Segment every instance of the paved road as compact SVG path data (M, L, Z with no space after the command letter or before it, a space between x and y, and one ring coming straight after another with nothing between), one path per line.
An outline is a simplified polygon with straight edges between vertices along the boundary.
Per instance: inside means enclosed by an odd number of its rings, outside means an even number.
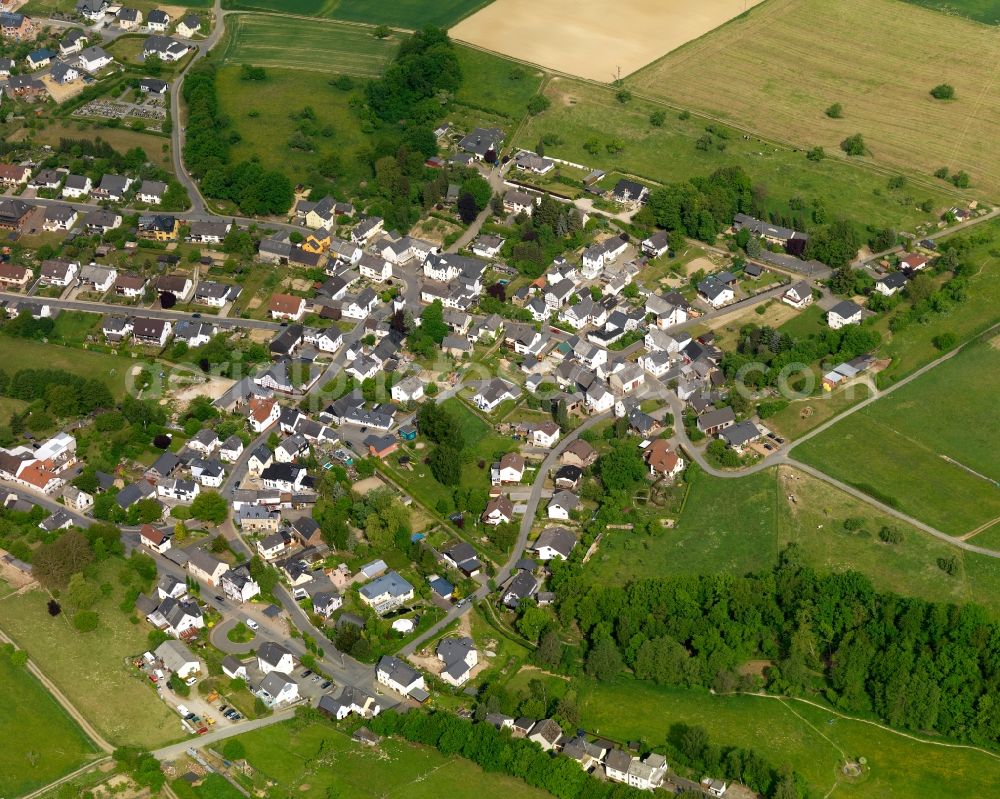
M197 312L186 312L170 310L138 308L107 303L76 300L50 299L35 298L35 300L59 309L104 314L139 316L174 321L181 321L185 320L211 322L221 328L234 329L238 328L271 330L277 332L281 327L279 323L267 321L234 317L221 317L211 314L201 314ZM21 294L0 291L0 299L19 301L23 301L27 298Z
M296 708L289 708L275 713L270 716L253 720L248 720L213 730L205 735L190 739L155 750L152 754L160 761L172 761L184 755L189 748L199 749L229 738L238 735L285 721L294 717Z
M880 501L860 490L792 457L789 452L796 446L818 435L849 415L857 412L915 380L956 355L971 342L966 342L955 349L943 355L893 384L889 389L879 391L872 386L872 395L868 398L835 416L773 454L744 469L734 471L718 469L707 461L702 451L691 442L683 425L683 404L674 392L664 389L657 395L661 398L666 398L675 420L674 444L685 451L703 470L714 477L725 479L738 479L776 466L787 465L805 472L892 516L958 548L989 557L1000 559L1000 552L973 544L948 534ZM1000 328L998 323L984 332L988 334Z
M561 452L585 431L598 423L611 417L611 411L590 417L558 443L541 464L536 474L527 503L527 507L521 522L517 541L507 562L501 566L495 577L495 584L499 586L509 577L515 565L522 557L535 519L535 515L543 490L547 475L555 465ZM471 601L460 606L456 605L441 620L415 639L399 650L399 654L405 657L412 655L423 643L439 633L442 629L468 611L472 606ZM483 600L490 590L487 585L482 585L472 597L477 600Z

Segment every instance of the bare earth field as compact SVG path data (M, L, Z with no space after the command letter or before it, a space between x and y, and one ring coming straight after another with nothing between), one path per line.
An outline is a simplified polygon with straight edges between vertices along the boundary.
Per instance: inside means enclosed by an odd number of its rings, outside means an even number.
M680 0L621 0L613 4L576 2L569 0L497 0L449 30L452 38L541 66L590 79L609 82L632 72L665 54L727 22L762 0L701 0L697 3ZM637 35L641 31L651 32L646 36Z
M918 171L928 176L942 166L971 175L972 189L988 195L1000 188L1000 92L996 82L1000 43L1000 30L893 0L768 0L742 17L672 53L628 78L626 84L636 92L709 114L776 139L805 147L822 145L828 153L841 155L838 144L850 135L861 132L870 154L862 159L898 169ZM929 90L945 81L954 86L956 94L952 101L933 100ZM831 120L823 111L836 102L843 105L843 118Z

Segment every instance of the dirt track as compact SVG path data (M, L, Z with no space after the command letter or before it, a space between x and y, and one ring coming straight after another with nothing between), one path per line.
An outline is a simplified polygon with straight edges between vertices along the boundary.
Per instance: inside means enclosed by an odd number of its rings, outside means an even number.
M762 0L701 0L697 3L680 0L622 0L610 5L595 2L583 3L566 0L497 0L448 31L454 39L577 76L607 82L623 77L667 53L721 25Z

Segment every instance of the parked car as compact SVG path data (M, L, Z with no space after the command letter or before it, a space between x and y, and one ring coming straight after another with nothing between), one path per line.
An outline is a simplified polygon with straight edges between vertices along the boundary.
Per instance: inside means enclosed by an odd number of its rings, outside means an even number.
M246 621L246 626L250 629L255 631L259 629L259 624L254 620L249 617Z

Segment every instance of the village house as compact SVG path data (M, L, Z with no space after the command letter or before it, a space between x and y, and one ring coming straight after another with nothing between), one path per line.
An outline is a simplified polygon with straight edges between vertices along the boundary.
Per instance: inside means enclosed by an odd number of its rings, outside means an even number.
M533 446L551 449L557 442L561 434L561 430L558 424L552 421L547 421L533 428L531 434L531 439Z
M413 586L395 571L389 571L366 584L359 589L359 597L363 603L372 608L377 614L381 616L400 607L413 599L415 595Z
M25 267L6 263L0 263L0 282L6 289L15 288L25 288L31 280L33 276L33 271Z
M478 391L472 400L480 410L487 413L491 413L503 402L510 399L515 399L520 395L520 391L514 384L499 378L495 378L489 381L483 381Z
M508 189L503 196L503 207L506 212L514 214L524 214L531 216L534 210L537 196L515 189Z
M649 468L651 475L659 475L670 478L674 477L682 471L685 465L684 461L671 449L667 440L663 439L656 439L645 449L644 458Z
M272 672L276 672L288 675L294 671L294 659L292 653L280 644L272 641L266 641L257 649L257 662L259 670L266 675Z
M549 519L568 521L573 511L580 507L580 500L576 495L567 490L559 490L554 493L551 498L547 507L547 515Z
M285 294L275 294L271 297L269 308L272 319L279 320L284 320L299 321L305 313L306 305L305 299Z
M397 658L387 655L379 661L376 671L377 682L404 696L422 699L427 697L425 682L423 676Z
M156 205L160 205L167 190L166 184L160 181L143 180L140 186L136 193L136 200L141 203Z
M162 61L170 63L178 61L185 57L189 51L189 46L169 37L154 35L147 38L143 47L143 58L147 59L154 56L159 57Z
M45 208L43 225L43 229L50 232L67 231L73 227L78 218L78 214L77 210L67 205L50 205Z
M844 300L838 303L829 310L826 315L829 327L834 330L838 330L848 325L861 324L863 308L853 302Z
M444 667L440 675L443 681L455 687L459 687L467 682L471 676L472 669L478 664L478 654L471 637L447 637L440 641L436 649L437 659L443 663Z
M194 547L189 553L187 565L188 572L196 579L206 583L211 587L215 587L219 585L222 575L229 570L229 565L217 559L209 553Z
M193 288L193 282L187 275L169 274L158 278L155 284L155 287L158 293L163 294L168 293L174 295L177 301L184 303L189 302Z
M895 271L877 279L875 282L875 290L884 296L889 297L894 295L898 292L905 288L907 281L907 276L905 272L899 271Z
M146 278L135 274L124 273L119 275L116 280L114 285L115 293L130 299L135 299L142 296L145 292L147 284Z
M91 46L84 49L79 55L78 62L87 72L94 73L107 66L113 62L113 58L104 49L99 46Z
M172 333L172 323L166 320L137 317L133 319L133 339L138 344L164 346Z
M0 12L0 34L6 41L21 42L33 40L39 32L39 28L30 18L23 14L8 12Z
M536 558L541 561L548 561L554 559L567 560L577 541L577 537L564 527L555 527L544 530L535 542L528 547L530 551L534 552Z
M77 263L58 260L46 260L42 262L40 273L40 280L43 285L48 285L62 287L72 284L76 279L79 267Z
M487 524L494 526L501 524L509 523L513 518L514 514L513 504L507 496L500 495L500 496L490 499L482 516L482 521Z
M811 287L807 281L798 281L792 285L783 293L781 298L783 302L797 309L803 309L812 304L814 299Z
M66 177L61 193L63 198L76 200L85 197L91 192L93 187L92 182L89 176L84 176L71 174Z
M191 38L201 30L201 19L197 16L190 14L184 16L176 26L176 33L185 38Z
M143 524L140 529L140 543L144 546L159 554L162 554L171 548L171 543L170 537L148 524Z

